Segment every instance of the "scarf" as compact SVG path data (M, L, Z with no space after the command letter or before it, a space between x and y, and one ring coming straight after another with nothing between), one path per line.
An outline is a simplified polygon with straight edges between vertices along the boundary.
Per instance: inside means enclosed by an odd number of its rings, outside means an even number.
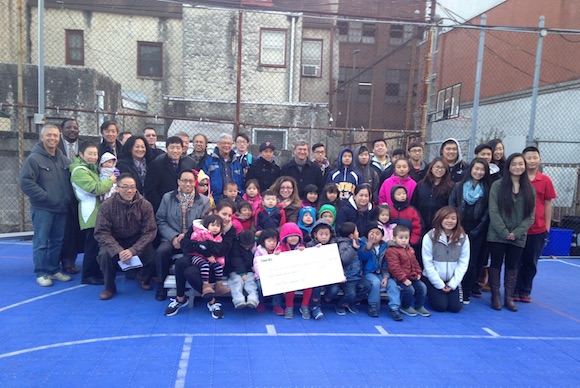
M463 199L470 205L475 204L480 198L484 196L483 186L479 182L474 188L473 183L471 179L464 183L463 188Z
M144 183L147 171L147 167L145 158L144 157L141 161L134 159L133 158L133 162L139 176L141 183L141 185L144 185Z
M182 214L182 233L186 232L188 228L187 221L187 214L188 210L192 208L194 196L193 194L185 194L179 191L177 195L179 203L181 208Z

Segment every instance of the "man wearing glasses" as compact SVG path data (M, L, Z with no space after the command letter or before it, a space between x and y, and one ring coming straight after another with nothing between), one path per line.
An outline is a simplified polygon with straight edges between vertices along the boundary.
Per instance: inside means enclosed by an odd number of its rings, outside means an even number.
M243 195L244 181L244 173L241 165L237 159L232 149L233 145L233 139L231 135L227 133L221 133L216 148L210 157L206 161L203 170L209 177L212 193L215 203L219 201L223 193L226 183L233 182L237 184L239 191L239 195Z
M145 138L155 158L160 155L164 153L164 151L163 150L156 147L157 137L156 131L154 128L150 127L146 127L143 131L143 135Z
M130 263L133 256L138 256L143 265L135 279L143 290L152 290L150 280L154 265L155 251L152 244L157 232L157 228L152 205L137 192L135 179L129 174L123 173L117 179L116 193L100 205L94 232L94 236L99 244L99 253L97 259L104 277L105 288L100 295L101 300L111 299L117 292L115 278L119 260L126 264Z
M193 220L202 218L210 208L209 197L202 195L201 196L195 191L196 174L190 170L184 170L180 172L177 182L177 189L164 195L156 215L156 221L161 238L161 242L156 251L155 259L156 273L160 280L155 297L156 300L161 301L167 299L167 292L163 285L165 279L169 273L169 269L171 265L171 257L176 254L182 253L180 243L189 226L192 225Z
M321 169L322 174L323 178L323 182L325 182L328 175L332 168L326 156L326 152L324 144L320 143L315 143L312 147L312 151L313 155L312 162Z
M418 142L413 142L409 144L408 149L409 159L411 163L411 167L410 176L416 183L423 179L426 174L428 166L424 159L424 149L422 144Z

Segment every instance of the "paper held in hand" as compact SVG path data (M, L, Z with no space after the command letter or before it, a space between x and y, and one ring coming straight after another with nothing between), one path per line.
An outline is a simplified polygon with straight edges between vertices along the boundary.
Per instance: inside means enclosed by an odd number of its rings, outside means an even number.
M132 256L129 262L125 263L120 260L118 262L119 265L122 270L125 271L137 268L139 268L143 267L143 265L139 257L137 256Z
M263 294L265 296L273 295L286 292L299 290L342 282L345 278L341 262L338 247L335 243L318 247L308 248L302 251L297 250L273 255L260 256L257 262Z

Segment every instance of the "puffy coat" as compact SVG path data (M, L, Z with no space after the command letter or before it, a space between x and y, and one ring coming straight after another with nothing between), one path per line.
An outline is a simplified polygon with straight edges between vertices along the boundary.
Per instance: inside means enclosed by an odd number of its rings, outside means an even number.
M435 242L433 241L435 230L431 229L423 238L422 248L423 274L431 283L437 289L442 289L447 285L454 291L460 284L468 268L470 257L470 240L464 233L457 242L448 243L446 235L438 235Z

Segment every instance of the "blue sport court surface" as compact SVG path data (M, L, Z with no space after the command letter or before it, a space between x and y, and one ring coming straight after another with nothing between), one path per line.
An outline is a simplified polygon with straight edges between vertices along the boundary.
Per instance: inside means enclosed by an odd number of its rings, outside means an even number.
M475 299L459 314L435 313L430 317L405 317L401 323L390 320L383 305L380 318L369 318L361 305L361 314L338 316L332 306L322 306L325 316L320 320L303 320L296 309L293 321L274 315L269 308L264 314L250 309L234 310L231 300L223 299L225 319L213 320L201 298L196 300L193 308L185 307L174 317L165 317L163 312L168 303L154 300L154 291L142 291L135 282L119 276L117 280L118 294L109 301L99 301L100 286L79 285L80 275L75 275L72 282L56 282L53 287L43 288L37 285L33 273L30 241L2 240L0 244L1 301L0 306L0 387L56 386L61 387L279 387L300 386L323 387L434 386L580 386L580 305L577 298L580 288L580 260L569 259L541 260L531 304L518 303L519 313L490 309L489 292L481 299Z

